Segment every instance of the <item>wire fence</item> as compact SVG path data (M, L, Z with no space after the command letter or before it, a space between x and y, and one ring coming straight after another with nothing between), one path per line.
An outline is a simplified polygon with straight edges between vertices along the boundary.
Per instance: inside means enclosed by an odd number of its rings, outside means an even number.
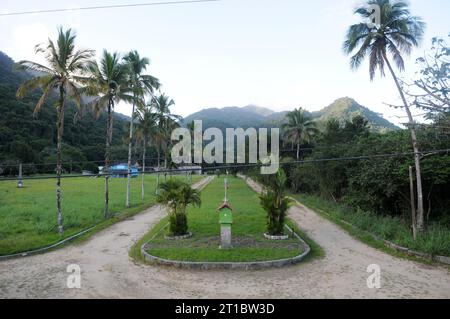
M264 166L270 166L270 164L256 163L250 163L248 164L239 164L217 165L210 166L205 165L186 167L171 169L154 169L146 171L139 171L137 175L173 174L200 172L209 172L225 170L241 170L255 168L260 168ZM314 163L321 163L341 161L374 160L393 158L398 158L417 155L413 152L402 152L398 153L377 154L356 156L315 159L296 160L287 162L279 162L280 167L305 164ZM36 180L53 179L57 179L58 175L46 175L44 176L21 176L0 178L0 182L5 181ZM89 174L77 174L63 175L59 178L65 179L72 178L79 178L83 177L88 178L96 177L117 176L117 173L101 173L95 174L93 173ZM422 156L428 154L438 155L441 154L450 154L450 149L445 149L439 150L427 150L418 154Z

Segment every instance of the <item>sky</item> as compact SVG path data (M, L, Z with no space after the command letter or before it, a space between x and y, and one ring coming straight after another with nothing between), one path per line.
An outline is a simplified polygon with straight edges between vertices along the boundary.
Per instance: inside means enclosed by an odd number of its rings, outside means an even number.
M384 103L399 104L398 93L391 77L382 78L377 75L376 81L370 82L367 63L356 72L349 69L349 58L341 51L346 31L350 25L360 21L352 13L359 0L325 0L317 1L295 0L223 0L219 2L69 12L0 17L0 49L15 60L27 59L39 62L42 58L34 55L34 46L56 36L58 26L75 29L77 33L77 43L78 47L95 49L99 56L103 49L125 53L131 50L138 50L142 56L148 56L152 62L147 72L159 78L163 86L161 90L175 100L174 113L184 116L209 107L244 106L251 104L270 108L277 112L300 107L312 111L319 110L341 97L349 96L396 124L405 122L404 111L391 108ZM420 48L414 51L411 57L406 59L407 72L402 75L407 78L413 76L416 70L415 59L423 54L431 45L431 38L435 36L446 37L450 32L450 0L410 0L412 14L421 16L427 25L425 38ZM40 0L0 0L0 13L129 3L152 2L141 0ZM126 114L131 114L131 107L125 103L117 106L116 111Z

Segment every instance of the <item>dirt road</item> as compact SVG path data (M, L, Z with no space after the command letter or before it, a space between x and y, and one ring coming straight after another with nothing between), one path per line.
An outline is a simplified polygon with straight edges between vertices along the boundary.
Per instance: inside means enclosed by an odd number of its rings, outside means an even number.
M290 215L326 252L326 257L287 268L251 272L239 271L191 271L156 267L135 264L128 256L130 247L164 216L165 212L159 207L152 208L130 219L117 224L95 235L88 241L80 245L67 247L47 254L2 262L0 264L0 297L5 298L25 297L30 298L227 298L450 298L450 273L446 268L428 266L390 256L355 240L344 231L305 207L300 206L291 208ZM68 274L66 270L69 264L78 264L81 268L82 289L68 289L66 283ZM369 264L378 264L381 268L381 289L368 289L366 282L369 275L366 271Z

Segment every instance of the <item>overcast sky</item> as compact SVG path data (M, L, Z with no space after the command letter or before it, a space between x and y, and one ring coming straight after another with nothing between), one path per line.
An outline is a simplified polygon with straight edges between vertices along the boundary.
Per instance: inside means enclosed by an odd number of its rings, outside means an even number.
M404 115L402 111L389 108L382 103L398 103L398 95L391 77L377 79L370 83L367 64L357 72L349 70L348 59L342 52L342 44L348 26L357 21L352 12L358 0L324 0L320 1L288 0L224 0L220 2L146 7L4 17L0 17L0 49L16 60L23 59L40 60L34 54L33 46L55 36L57 26L72 27L78 32L78 46L96 49L100 54L104 47L111 51L125 52L134 49L151 59L150 73L160 78L163 85L162 90L176 101L175 113L185 116L207 107L242 106L253 104L268 107L276 111L289 110L300 106L312 111L321 109L340 97L349 96L395 123L405 121L396 117ZM426 37L421 47L407 61L407 72L413 74L415 69L414 59L428 49L432 36L446 36L450 31L450 0L411 0L411 8L413 15L420 15L427 23ZM145 0L74 0L70 1L50 0L1 0L0 13L20 11L143 2ZM117 111L130 114L130 106L119 105Z

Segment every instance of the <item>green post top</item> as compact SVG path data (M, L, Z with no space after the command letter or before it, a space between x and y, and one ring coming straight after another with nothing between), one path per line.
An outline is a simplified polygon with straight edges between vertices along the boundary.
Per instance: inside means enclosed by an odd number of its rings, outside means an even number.
M232 215L233 208L227 203L229 202L225 202L218 208L219 216L219 224L229 225L233 224L233 213Z

